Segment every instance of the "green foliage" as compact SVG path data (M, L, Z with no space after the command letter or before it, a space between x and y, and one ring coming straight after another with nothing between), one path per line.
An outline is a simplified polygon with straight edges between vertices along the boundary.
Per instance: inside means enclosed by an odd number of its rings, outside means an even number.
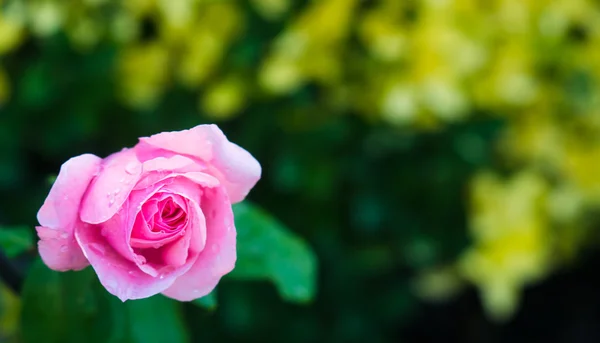
M129 318L131 343L136 343L187 342L189 339L181 316L179 303L160 295L149 298L138 300L128 301L125 303Z
M307 244L299 237L292 233L273 217L258 207L247 202L234 205L235 220L238 236L238 259L235 268L230 277L240 279L267 279L273 282L284 299L295 302L306 302L312 299L315 293L316 263L316 258Z
M212 291L212 292L205 296L194 300L193 303L202 308L212 311L216 309L217 307L217 302L216 289Z
M124 326L120 325L122 318L114 318L123 314L100 302L112 300L104 297L92 287L95 276L91 268L78 272L59 273L48 269L42 262L38 261L31 267L26 280L22 294L23 307L21 324L24 343L47 342L51 343L76 342L121 342Z
M124 303L106 292L99 283L91 267L81 271L60 273L48 269L39 259L29 271L22 295L21 333L24 343L46 342L51 343L89 342L108 343L139 343L188 342L188 335L180 311L180 303L159 295L145 299L128 301Z
M34 243L32 235L28 227L24 226L18 226L14 227L0 227L0 247L5 254L9 257L14 257L30 249L34 246Z

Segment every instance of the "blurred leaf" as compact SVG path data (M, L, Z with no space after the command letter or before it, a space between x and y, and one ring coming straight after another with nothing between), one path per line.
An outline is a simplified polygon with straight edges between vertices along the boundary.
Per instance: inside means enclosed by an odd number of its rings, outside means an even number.
M93 283L96 279L93 270L89 268L78 272L66 272L60 273L48 269L40 259L31 268L23 288L22 297L23 306L21 318L21 329L24 342L43 342L47 343L56 342L120 342L123 336L123 327L116 326L111 319L114 314L110 311L99 311L102 307L102 300L94 291Z
M4 227L0 228L0 247L8 257L14 257L32 248L34 244L33 238L27 226L19 226L17 227Z
M234 271L230 274L232 278L257 280L264 279L269 279L273 281L282 297L288 301L297 302L306 302L311 300L315 295L316 271L316 257L307 244L299 237L293 234L274 218L264 211L247 202L233 205L238 237L238 259Z
M57 175L55 174L51 174L53 175L49 175L47 179L47 182L50 187L54 184L57 178Z
M11 342L16 341L16 337L18 333L19 325L19 319L21 306L21 302L19 297L4 285L0 282L0 342Z
M212 292L205 296L194 300L193 303L197 305L198 306L211 311L216 309L217 305L216 290L213 290Z
M131 342L136 343L161 343L168 342L177 343L190 341L184 324L180 310L180 304L173 300L160 295L149 298L129 301L125 303L129 314Z

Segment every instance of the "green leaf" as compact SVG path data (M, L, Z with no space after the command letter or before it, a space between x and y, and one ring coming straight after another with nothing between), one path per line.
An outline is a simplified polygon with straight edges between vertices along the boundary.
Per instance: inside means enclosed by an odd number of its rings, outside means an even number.
M28 227L22 226L16 227L4 227L0 228L0 247L8 257L14 257L32 248L34 244L33 238L30 231Z
M65 272L61 273L50 270L39 259L31 268L25 282L22 294L22 306L21 323L23 342L67 343L74 342L108 342L115 343L123 341L124 333L123 317L118 312L108 310L119 301L112 297L105 297L93 285L98 282L91 267L78 272Z
M136 343L161 343L168 342L177 343L189 341L189 337L184 324L180 309L180 303L160 295L149 298L129 301L125 303L129 315L130 325L131 342Z
M288 301L301 303L309 301L314 297L316 280L316 257L307 244L299 237L295 235L269 214L252 204L245 202L233 206L237 231L237 249L238 257L235 269L229 274L231 278L254 280L269 279L274 283L282 297Z
M193 299L193 303L205 309L210 310L215 310L217 306L216 289L212 291L212 292L205 296L194 300Z

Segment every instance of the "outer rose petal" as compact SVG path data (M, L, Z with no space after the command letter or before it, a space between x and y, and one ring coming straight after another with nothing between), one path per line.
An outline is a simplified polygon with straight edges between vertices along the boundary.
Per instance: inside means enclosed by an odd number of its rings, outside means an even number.
M252 155L234 143L229 142L221 130L215 125L200 125L191 129L177 132L166 132L147 137L142 137L135 149L139 158L143 161L157 157L175 153L196 158L206 164L207 171L217 177L226 189L230 199L233 203L242 201L261 176L261 166Z
M49 268L61 271L82 269L87 266L88 262L74 238L74 229L82 224L78 217L78 213L82 198L91 181L100 169L101 158L90 154L85 154L70 159L62 165L58 176L51 189L49 194L37 215L38 220L41 225L37 230L39 238L38 247L42 259Z
M222 188L208 189L202 201L202 209L206 218L206 228L207 232L206 245L194 264L188 272L178 277L174 283L166 290L161 293L167 296L182 301L189 301L206 295L212 291L223 275L227 274L234 268L236 259L236 233L230 201Z
M80 215L82 221L93 224L96 224L104 222L111 218L120 209L138 180L142 171L142 164L138 160L133 149L123 149L123 150L110 156L103 160L101 172L93 181L89 188L88 193L83 200Z
M97 225L85 224L82 226L78 227L75 234L78 242L82 248L85 255L95 271L102 285L112 294L116 296L123 301L130 299L137 299L146 298L161 292L172 284L177 275L172 273L159 277L153 277L141 271L135 263L126 259L111 247L106 240L101 234L100 229Z

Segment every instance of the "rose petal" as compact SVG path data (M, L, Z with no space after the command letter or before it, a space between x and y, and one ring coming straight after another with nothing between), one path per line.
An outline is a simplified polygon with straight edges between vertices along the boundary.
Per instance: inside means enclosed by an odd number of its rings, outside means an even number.
M189 301L204 296L212 291L223 275L229 273L234 267L236 259L236 234L231 206L227 195L222 188L206 189L205 195L202 199L202 209L206 218L207 232L206 245L189 271L178 277L174 283L166 290L161 293L167 296L182 301Z
M51 189L47 198L37 214L37 218L41 226L37 228L39 238L38 247L42 260L51 269L62 271L83 269L88 263L80 248L74 238L75 227L82 224L78 218L78 211L83 197L91 181L100 169L101 158L90 154L85 154L70 159L62 165L58 176Z
M123 301L130 299L137 299L146 298L159 293L170 286L179 275L187 270L186 266L170 273L166 273L160 276L154 277L142 272L134 262L126 259L111 246L101 234L98 226L87 224L83 224L86 226L79 226L75 232L75 236L83 251L96 273L102 285L112 294L116 296Z
M140 248L144 249L151 248L156 248L169 243L181 236L177 229L169 230L153 231L151 225L156 225L152 221L148 222L148 218L153 219L160 214L157 213L157 198L164 197L172 199L185 211L185 215L187 216L187 205L181 196L166 193L162 193L159 191L149 200L142 206L142 212L137 215L132 231L130 243L133 248Z
M40 239L38 243L38 250L43 261L49 268L57 271L80 270L89 265L89 264L73 236L73 232L69 232L58 229L53 229L46 227L39 226L35 228Z
M159 156L168 156L173 153L181 154L195 158L205 163L209 173L218 178L226 189L230 199L234 203L243 200L250 190L261 177L261 167L251 154L237 145L229 141L216 125L200 125L188 130L173 132L166 132L148 137L142 137L135 148L138 158L143 161L155 158Z
M192 230L187 230L184 235L184 236L172 243L167 245L162 248L162 258L165 264L172 266L177 267L184 265L188 257L188 253L192 232Z
M120 209L127 199L131 191L140 177L142 169L142 164L137 159L134 150L130 149L125 149L110 156L103 161L101 172L93 181L89 188L88 193L83 201L80 213L81 220L88 223L95 224L104 222L111 218Z
M169 158L161 157L154 158L143 162L143 174L141 178L135 186L134 189L141 189L149 187L172 174L177 174L194 171L199 171L206 170L206 167L189 158L179 155L175 155Z

